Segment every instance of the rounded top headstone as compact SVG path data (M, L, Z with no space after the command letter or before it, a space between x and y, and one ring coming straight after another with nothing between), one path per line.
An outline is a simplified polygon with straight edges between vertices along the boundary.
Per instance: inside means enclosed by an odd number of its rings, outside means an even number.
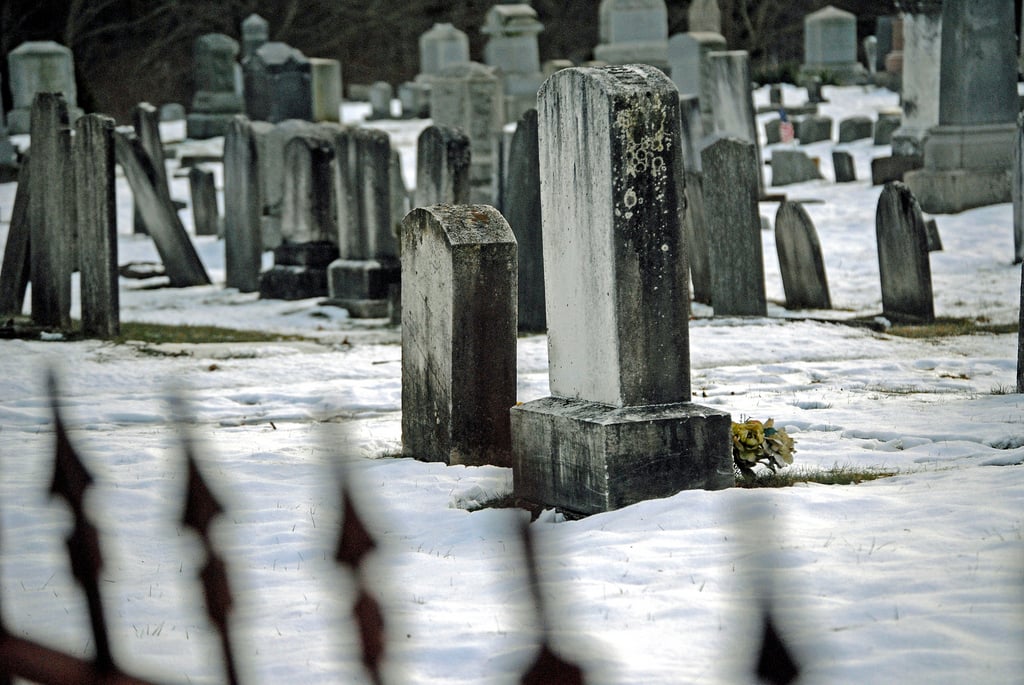
M54 41L28 41L21 44L8 54L18 56L28 54L63 54L71 56L72 52L69 48Z
M432 28L421 35L419 40L420 58L420 73L430 76L436 75L449 65L469 61L469 40L467 34L449 23L436 23Z
M243 33L257 35L261 33L264 35L268 35L269 23L264 18L254 12L244 19L242 23Z

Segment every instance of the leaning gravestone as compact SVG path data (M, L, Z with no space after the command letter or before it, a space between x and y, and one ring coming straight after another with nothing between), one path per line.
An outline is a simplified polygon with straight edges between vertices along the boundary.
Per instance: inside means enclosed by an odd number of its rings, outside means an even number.
M132 112L132 118L133 126L143 148L149 156L156 175L156 189L160 194L165 196L165 200L177 206L171 198L169 181L166 171L166 161L159 127L160 121L159 110L149 103L143 102L136 105ZM145 233L145 224L137 210L134 214L134 233Z
M712 279L712 302L716 316L766 316L766 301L757 182L758 174L756 153L752 143L732 138L721 138L702 151L704 174L704 198L710 244L710 259Z
M882 296L883 315L894 321L908 321L916 323L928 323L935 321L927 233L920 207L908 187L897 181L885 185L878 202L876 216L876 232Z
M78 119L73 147L76 196L76 212L80 242L80 279L82 332L84 336L105 339L114 338L120 334L119 310L117 225L116 220L114 119L100 115L90 114Z
M0 269L0 315L21 315L24 305L31 267L30 260L30 227L28 221L29 189L29 163L24 163L19 170L18 181L9 226L7 240Z
M238 42L224 34L213 33L200 36L196 39L194 49L194 68L195 90L191 110L186 119L186 129L188 137L198 139L210 138L223 135L231 118L244 110L244 106L238 67L236 60L239 50Z
M402 223L402 455L450 464L510 466L510 410L516 403L516 241L507 223L493 207L482 205L436 205L412 210Z
M436 204L469 204L469 170L470 158L469 139L461 129L451 127L431 125L423 130L417 140L417 173L414 203L414 207L424 207Z
M853 156L847 151L833 150L832 157L835 181L837 183L843 183L856 181L856 174L854 160Z
M678 91L664 73L648 65L563 69L547 80L539 94L539 141L551 396L512 408L513 475L517 498L580 513L605 511L690 488L723 488L734 482L729 444L730 419L724 412L690 404L687 277L679 177L682 172Z
M215 183L214 170L195 165L189 171L188 177L189 181L195 236L208 235L216 236L219 232L219 216Z
M775 225L776 246L785 295L787 309L831 309L831 302L819 239L812 221L801 203L782 201L776 214Z
M258 292L262 253L261 226L261 212L262 208L258 151L251 124L245 115L237 115L230 123L225 137L223 170L224 196L225 285L243 292Z
M275 123L291 119L312 120L313 116L311 64L302 52L282 42L266 42L244 63L245 87L245 111L250 119Z
M82 111L77 105L77 87L75 82L73 56L70 49L53 41L30 41L20 45L7 55L8 69L13 106L7 117L7 126L11 134L30 133L31 112L36 94L43 92L62 93L68 111L69 125L82 115Z
M115 152L117 161L124 171L138 209L161 258L172 287L183 287L209 284L210 280L180 219L175 208L166 195L159 190L156 170L132 127L119 127L115 133Z
M1014 153L1013 180L1011 188L1012 196L1014 227L1014 263L1021 263L1024 259L1024 113L1020 113L1017 119L1017 130Z
M508 169L508 179L505 201L505 215L518 243L518 329L525 332L541 332L546 330L542 229L537 110L529 109L519 121L509 150Z
M60 93L38 93L32 108L31 125L32 146L29 161L31 168L29 198L31 309L33 323L40 326L66 329L70 327L71 277L76 267L74 244L76 240L74 214L74 176L67 106Z

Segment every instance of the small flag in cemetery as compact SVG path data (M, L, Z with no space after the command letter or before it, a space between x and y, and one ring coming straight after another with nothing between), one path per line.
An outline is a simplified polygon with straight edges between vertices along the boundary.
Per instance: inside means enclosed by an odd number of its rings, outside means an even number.
M788 118L784 109L779 109L780 119L780 124L779 128L780 136L781 143L790 143L794 141L795 135L794 127L792 123Z

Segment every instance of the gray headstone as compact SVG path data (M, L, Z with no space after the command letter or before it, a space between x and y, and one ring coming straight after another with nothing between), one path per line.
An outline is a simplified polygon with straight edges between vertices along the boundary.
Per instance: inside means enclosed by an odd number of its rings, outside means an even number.
M9 81L12 98L12 109L7 115L7 126L11 134L30 133L31 112L36 94L43 92L62 93L68 112L70 125L83 113L77 105L77 88L75 80L73 55L70 49L53 41L30 41L22 44L7 54Z
M242 38L242 57L243 61L254 55L257 50L269 40L269 24L264 18L254 13L244 19L241 26Z
M801 79L805 80L811 76L828 74L838 85L849 85L866 81L867 70L857 61L857 21L855 15L829 5L806 16L804 20L804 63L801 68Z
M1014 3L1009 0L965 0L942 3L942 19L939 124L930 130L924 144L924 169L906 174L905 180L925 211L932 213L956 212L975 207L1012 201L1011 183L1016 119L1020 108L1016 82L1017 78Z
M383 81L376 81L369 87L369 94L371 109L369 119L390 119L392 116L391 107L394 96L394 91L390 83Z
M280 42L268 42L262 46L244 64L245 84L245 110L250 119L275 123L289 119L312 120L312 100L311 67L309 60L298 50Z
M528 110L519 121L509 151L509 168L505 207L505 215L518 243L518 327L520 331L541 332L546 330L546 319L544 289L544 271L537 110Z
M1024 259L1024 113L1020 113L1017 119L1017 128L1016 143L1014 151L1013 182L1011 187L1013 207L1014 263L1021 263Z
M484 48L484 63L498 69L503 83L506 121L517 121L527 110L536 108L536 93L545 77L541 70L538 42L538 34L543 31L543 26L537 18L537 12L527 3L504 3L493 6L487 13L485 23L480 31L488 36L488 41Z
M684 170L688 172L701 172L700 150L704 137L703 121L699 99L696 95L680 95L681 130L683 149L683 158Z
M0 273L0 315L18 315L22 313L30 275L30 229L28 217L29 193L29 163L23 163L19 170L17 186Z
M237 59L239 48L237 41L224 34L212 33L199 36L194 43L194 76L195 90L191 110L186 119L187 135L192 138L207 138L223 135L232 116L243 111L244 104L240 86Z
M907 321L925 323L935 321L926 226L918 203L907 186L896 181L885 185L878 202L876 217L876 232L882 296L883 315L893 321Z
M117 217L115 190L115 166L114 119L100 115L90 114L78 119L73 147L76 196L76 213L80 240L81 318L83 336L105 339L114 338L120 334Z
M497 74L493 68L475 62L456 65L433 77L431 84L431 113L434 125L460 127L469 137L471 149L471 202L493 204L492 179L495 165L494 144L495 138L500 136L504 118L503 89Z
M780 84L771 84L769 88L769 102L772 107L781 109L783 106L783 92Z
M437 205L413 210L402 223L402 455L453 464L509 466L511 442L509 410L516 402L516 241L509 226L497 211L486 205Z
M875 72L881 72L885 70L885 57L891 52L893 43L893 18L890 16L881 16L876 19L875 35L877 39L877 49L875 65Z
M412 82L407 82L400 85L398 89L398 95L401 105L403 118L430 118L430 89L427 84Z
M710 244L710 258L712 278L712 302L716 316L765 316L767 312L765 290L763 256L757 185L758 172L756 151L751 143L733 138L721 138L702 151L704 180L703 189Z
M284 190L282 210L282 236L287 243L335 242L338 236L334 188L334 151L323 139L300 135L290 139L285 147L285 163Z
M901 87L902 125L892 135L893 154L901 156L921 156L928 130L939 123L941 45L942 28L941 0L919 0L906 6L902 18L904 39Z
M786 309L831 309L831 303L820 243L813 223L801 204L784 200L780 205L775 218L775 235L777 251L786 300Z
M37 325L65 329L70 328L71 276L76 267L74 244L76 240L74 214L74 176L67 108L63 96L57 93L37 93L32 110L31 124L32 146L29 160L30 170L29 211L31 268L30 272L32 321Z
M599 43L594 49L594 59L605 64L622 64L643 63L667 69L668 18L666 5L663 0L602 0L599 6Z
M1021 283L1020 310L1019 318L1018 339L1017 376L1016 389L1017 393L1024 393L1024 267L1022 267Z
M428 81L452 66L465 63L470 61L468 36L462 31L456 28L451 23L435 23L432 28L420 36L419 40L420 62L420 73L418 80Z
M796 135L801 145L805 145L831 139L833 122L831 117L820 115L808 115L801 118L796 124Z
M688 28L690 32L711 32L720 34L722 30L721 21L721 13L717 0L693 0L688 9Z
M873 141L874 145L891 145L893 133L899 128L901 121L899 117L879 114L879 117L875 123L873 135Z
M175 208L166 195L159 190L155 168L134 130L129 127L119 127L115 134L115 151L117 162L121 165L132 191L135 202L164 265L171 287L184 287L196 285L208 285L210 281L195 249L182 224Z
M771 145L781 143L781 119L773 119L766 122L764 125L766 144Z
M872 119L866 116L857 116L841 120L838 129L838 143L845 143L873 137L874 127Z
M771 162L772 176L772 186L781 186L804 182L823 178L817 164L802 151L791 149L776 149L773 153Z
M717 33L684 33L674 35L669 38L667 51L671 77L682 95L697 95L703 121L703 129L708 132L713 131L714 115L712 107L712 96L713 82L709 55L716 52L725 51L727 46L724 37Z
M342 100L342 79L341 64L338 60L319 58L309 58L310 70L311 112L313 121L322 122L340 122L340 111Z
M684 171L686 207L683 218L687 244L687 258L692 286L692 299L703 304L712 304L712 292L710 254L710 239L705 214L703 194L703 176L701 172Z
M436 204L469 204L469 174L470 154L468 137L459 128L431 125L423 130L417 140L417 174L414 207L424 207Z
M838 183L843 183L856 181L856 171L853 157L849 152L837 150L832 151L832 157L835 180Z
M214 174L213 170L204 168L200 166L193 166L188 173L195 235L217 235L219 231L219 215Z
M757 163L758 194L763 194L764 183L762 173L761 154L757 132L749 65L749 57L747 51L726 51L709 53L712 86L711 99L714 122L713 132L717 135L734 137L751 143L754 147Z
M514 479L517 497L580 512L604 511L692 487L719 488L732 483L728 415L689 403L688 290L684 232L680 224L684 209L678 90L662 71L647 65L563 69L547 79L539 94L539 144L551 396L512 409Z

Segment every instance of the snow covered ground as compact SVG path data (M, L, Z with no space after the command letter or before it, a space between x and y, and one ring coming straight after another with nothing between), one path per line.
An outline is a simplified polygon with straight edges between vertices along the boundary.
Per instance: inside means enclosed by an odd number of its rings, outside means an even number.
M185 484L182 450L168 418L167 389L185 386L196 421L200 467L228 511L213 528L233 582L235 646L246 682L364 682L350 617L352 582L332 561L340 517L335 476L341 461L371 531L380 544L369 576L386 612L391 683L514 683L536 649L537 630L517 536L520 510L469 511L474 503L512 490L508 469L452 467L393 457L400 449L400 332L379 322L359 322L314 301L278 302L223 289L223 242L197 236L195 243L215 285L173 291L122 281L122 320L219 325L304 334L316 342L178 346L0 340L0 605L7 630L80 656L92 653L86 608L62 549L71 520L63 503L49 498L54 436L44 379L47 367L59 369L65 418L96 484L87 504L104 538L103 593L117 661L130 671L169 682L221 683L219 648L203 609L196 574L205 561L196 536L179 525ZM835 323L783 320L783 294L772 232L763 232L769 318L715 319L699 306L690 327L693 400L727 410L735 418L773 418L797 440L796 468L856 467L897 470L895 477L849 486L808 485L776 490L693 491L573 522L548 513L533 525L556 649L584 666L590 683L747 683L760 642L759 601L770 582L779 629L803 667L803 683L1024 683L1024 399L1015 393L1016 334L912 340ZM826 179L777 189L806 204L820 236L834 307L832 319L881 312L873 217L880 188L870 186L870 159L889 150L861 141L843 146L856 157L858 183L832 184L830 142L805 146L821 163ZM1013 256L1011 206L1000 205L937 218L945 250L931 255L937 315L1016 323L1021 275ZM519 338L519 400L528 401L548 394L546 344L542 335ZM898 104L888 91L826 87L823 112L838 119ZM157 258L149 238L131 235L128 190L120 178L120 262ZM406 180L411 182L416 136L426 122L383 122L403 151ZM15 185L0 185L0 223L9 220ZM187 179L175 176L173 196L188 198ZM347 105L346 118L357 119L366 109ZM351 450L342 450L341 428L351 436ZM800 102L798 90L786 89L786 102ZM774 219L775 204L763 203L762 212Z

